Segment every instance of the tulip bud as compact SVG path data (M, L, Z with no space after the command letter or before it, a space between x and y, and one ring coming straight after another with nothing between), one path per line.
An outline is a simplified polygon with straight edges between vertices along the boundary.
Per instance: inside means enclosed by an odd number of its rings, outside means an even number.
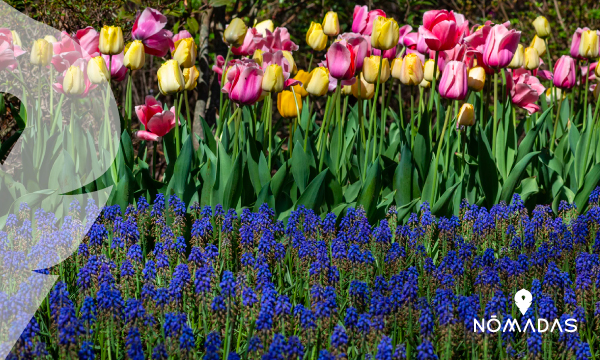
M469 69L468 74L468 85L469 89L477 92L482 90L484 86L486 78L485 68L478 66Z
M109 55L116 55L122 52L124 48L124 42L122 30L119 26L109 26L105 25L101 30L99 40L99 49L102 54Z
M457 128L460 126L470 126L474 125L475 121L475 116L473 104L465 103L461 106L457 119Z
M136 70L140 69L144 66L145 62L145 53L144 46L141 40L135 40L127 46L125 50L124 61L124 65L131 70Z
M83 72L79 66L70 66L65 73L63 80L63 90L66 95L73 96L79 96L85 92L85 83L84 76Z
M534 47L537 51L539 56L542 57L546 52L546 45L545 41L536 35L532 41L530 45L530 47Z
M51 44L53 44L58 41L57 40L54 36L51 35L47 35L44 37L44 41L45 40Z
M508 68L513 69L517 69L522 67L524 62L524 50L523 45L519 44L517 49L511 61L508 66Z
M390 74L390 69L388 60L375 55L370 55L372 56L364 58L363 67L363 75L366 81L373 84L377 83L377 79L379 72L379 67L381 62L380 83L384 83L389 78Z
M283 71L280 65L274 64L270 64L266 69L263 76L262 83L262 90L269 92L279 92L283 90L284 82Z
M423 66L419 57L415 53L410 53L405 56L402 62L401 70L399 79L403 85L417 85L421 83L424 78Z
M45 66L49 64L52 58L53 54L53 47L49 42L44 39L39 39L34 42L31 50L30 59L31 64Z
M300 94L303 98L307 96L308 92L306 91L306 87L311 77L311 74L303 70L299 70L294 79L299 81L303 84L301 85L294 85L293 88L296 94Z
M381 50L388 50L396 46L398 42L399 38L399 27L396 21L392 18L386 18L379 15L373 23L372 33L371 38L371 43L374 48Z
M375 90L375 85L366 81L360 73L359 78L352 86L352 95L356 98L362 100L368 100L373 98Z
M291 72L292 75L296 74L297 70L297 67L295 61L291 52L289 51L282 51L282 53L284 57L288 62L290 66Z
M428 82L432 82L433 81L434 71L435 61L432 59L430 59L425 62L424 67L424 77ZM436 72L436 79L439 79L440 74L439 65Z
M199 77L199 71L196 66L191 66L193 67L185 68L183 71L183 76L185 83L185 90L193 90L197 85L197 81Z
M341 94L345 96L348 96L352 94L352 86L350 85L344 85L341 90Z
M533 47L529 47L525 49L524 54L524 68L528 70L533 70L538 68L540 63L540 57L538 51Z
M599 53L599 45L597 31L595 30L584 30L581 35L581 39L579 49L579 54L581 57L589 59L598 57Z
M157 73L159 89L162 94L165 95L173 94L182 91L185 87L185 81L181 70L179 64L176 60L168 60L160 67Z
M431 84L432 83L424 79L423 80L419 85L420 87L425 88L430 88Z
M306 34L306 42L313 50L320 51L324 50L326 48L328 39L323 30L321 24L316 23L312 21L310 27Z
M466 64L459 61L449 61L445 66L439 84L438 90L441 97L456 100L462 100L466 97L468 90L468 73Z
M550 26L548 20L543 16L538 16L532 23L535 29L537 36L543 39L544 39L550 35Z
M317 67L311 71L310 76L308 83L303 86L309 94L316 96L323 96L328 93L329 83L329 72L328 68L324 67Z
M293 94L292 91L286 90L278 93L277 100L277 107L279 112L282 117L287 118L292 118L298 116L298 112L302 112L302 102L300 94Z
M325 16L322 26L324 34L328 36L337 36L340 32L340 27L337 13L332 11L329 11Z
M102 56L98 56L89 60L87 68L87 74L89 79L91 83L96 84L101 84L107 82L111 79L111 75L108 69L105 61Z
M396 79L400 79L400 75L402 66L402 58L395 58L392 60L391 67L391 76Z
M173 59L177 60L180 66L187 68L195 65L197 50L195 42L193 38L182 38L175 43L175 50L173 54Z
M261 22L255 25L254 27L263 37L266 36L266 30L268 30L271 32L275 31L274 30L274 23L269 19Z
M554 100L562 99L562 90L556 87L552 87L547 89L545 93L546 101L549 104L553 103L552 102L554 98Z
M244 41L248 28L243 20L239 18L234 18L226 28L223 34L224 39L227 44L238 47L242 45Z
M12 30L11 31L13 45L15 45L21 47L22 47L22 43L19 35L16 31Z
M263 51L260 49L256 49L253 55L252 59L260 66L262 66L263 60Z

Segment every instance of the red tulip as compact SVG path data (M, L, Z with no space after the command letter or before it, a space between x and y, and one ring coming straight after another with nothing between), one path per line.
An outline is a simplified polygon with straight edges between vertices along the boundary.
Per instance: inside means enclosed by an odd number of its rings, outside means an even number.
M492 27L487 37L483 53L483 61L485 65L497 71L502 68L505 68L511 61L518 46L521 32L513 29L509 30L502 24L498 24Z
M554 86L563 89L570 89L574 87L576 83L576 75L575 62L573 58L564 54L555 64L554 69L554 75L553 82Z
M460 24L458 24L455 15L452 11L442 10L432 10L424 13L423 18L422 34L429 49L436 51L442 51L451 49L462 40L463 35L468 28L468 22L464 21ZM464 19L462 17L459 22Z
M173 107L169 110L162 110L162 104L151 96L147 96L145 100L146 104L135 107L136 113L141 123L144 124L146 130L137 131L136 135L139 139L149 141L156 141L170 132L176 126L175 111L175 107Z
M256 49L265 49L267 52L266 41L256 28L250 28L246 33L243 43L240 47L231 47L231 52L235 55L248 56L252 56Z
M442 76L439 83L439 92L441 97L456 100L462 100L466 97L468 90L468 70L466 64L460 61L449 61L446 65L442 73Z
M356 71L359 72L361 71L363 64L365 58L371 56L371 43L370 36L366 35L362 35L353 33L343 33L338 36L338 39L342 39L352 46L353 50L355 54Z
M221 80L224 69L225 64L225 60L223 56L222 55L218 55L215 59L215 65L212 66L212 70L216 73L217 73L219 83L221 83Z
M99 46L99 38L100 34L93 27L89 26L85 28L78 30L75 35L78 40L84 58L87 60L100 55Z
M354 48L344 40L332 44L326 54L326 63L332 77L341 80L348 80L354 78L356 67L356 54Z
M538 100L540 95L544 93L545 88L536 77L530 75L529 71L525 69L517 69L512 72L508 71L505 72L506 76L507 90L510 94L512 103L519 107L527 110L530 115L540 110L540 105L535 104Z
M366 35L371 35L374 20L379 16L386 17L386 14L383 10L377 9L368 12L368 6L362 6L356 5L354 11L353 15L352 32L361 34Z
M167 22L167 18L157 10L150 8L146 8L141 14L137 16L132 29L132 38L135 40L141 40L144 45L146 53L160 57L164 57L168 51L174 49L173 34L169 31L164 29Z
M265 39L265 45L267 49L263 49L268 52L285 51L296 51L300 47L291 40L288 30L284 27L278 27L271 33L267 28Z

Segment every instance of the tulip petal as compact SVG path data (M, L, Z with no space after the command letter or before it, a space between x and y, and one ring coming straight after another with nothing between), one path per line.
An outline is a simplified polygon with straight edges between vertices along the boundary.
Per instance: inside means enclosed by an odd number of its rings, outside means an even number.
M141 130L136 132L136 137L141 140L150 141L158 141L159 137L159 136L153 133L147 131Z

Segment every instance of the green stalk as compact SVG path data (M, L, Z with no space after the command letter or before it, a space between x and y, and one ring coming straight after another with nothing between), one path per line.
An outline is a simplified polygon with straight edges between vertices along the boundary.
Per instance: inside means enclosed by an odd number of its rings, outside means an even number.
M413 120L414 118L414 95L412 89L411 90L411 108L410 112L411 116L410 115L411 135L411 151L415 150L414 149L414 140L416 133L416 126Z
M299 107L297 99L294 88L295 87L291 86L292 93L293 95L297 113L296 119L296 123L294 126L294 131L290 133L290 135L292 146L290 146L290 159L292 155L293 137L293 136L298 124L301 123L301 116Z
M325 120L322 125L322 129L325 128L325 134L323 138L322 137L321 150L319 164L319 172L321 172L324 158L324 154L326 146L327 140L327 134L328 130L327 128L330 124L331 119L333 111L333 102L337 101L337 97L339 93L340 92L336 91L333 97L332 104L330 104L329 108L329 112L326 114L327 116Z
M341 81L338 81L336 89L336 104L335 102L336 108L336 125L339 129L338 134L338 142L339 140L338 149L338 154L336 154L337 160L338 169L336 169L336 173L340 172L339 171L339 167L341 159L341 151L343 138L342 134L343 130L341 115Z
M327 100L323 119L319 131L319 135L317 141L317 149L321 149L321 142L325 124L328 116L332 98L334 96L328 95L328 99Z
M399 116L400 122L398 125L399 131L400 129L404 130L404 119L403 114L404 112L402 106L402 96L401 92L402 88L402 83L400 82L398 82L398 100Z
M219 117L217 127L216 136L220 136L223 127L224 117L223 119L224 114L223 112L226 107L223 106L223 92L220 92L219 97L220 97L219 106ZM229 60L229 58L231 54L231 47L229 47L226 56L224 66L224 72L227 68L227 64ZM224 79L223 77L221 80L221 84L223 83Z
M268 144L268 163L269 171L271 171L272 167L271 168L272 160L272 106L272 102L271 93L269 92L267 96L266 105L268 106L267 111L267 117L268 135L269 139Z
M498 88L498 75L496 71L494 74L494 102L493 106L494 110L493 119L494 123L493 124L492 150L492 157L496 158L495 157L496 141L496 136L498 123L497 112Z
M434 97L436 89L437 81L437 68L439 51L435 51L434 66L434 74L431 86L431 90L430 94L428 110L429 110L430 114L433 108Z
M383 150L383 146L385 135L385 130L387 122L387 111L392 91L388 91L388 93L384 104L383 100L383 96L385 93L385 83L383 83L382 86L382 108L381 123L382 125L380 141L379 146L379 156L381 156Z
M340 126L340 130L339 135L340 145L343 145L344 131L344 126L346 115L348 103L348 97L347 95L344 99L343 109L342 112ZM339 149L339 157L338 155L339 160L338 164L340 164L343 150L343 146L340 146Z
M550 151L553 151L555 146L555 142L557 130L557 126L560 119L560 113L561 109L562 101L559 100L558 103L558 107L556 116L554 126L553 132L550 145Z
M126 125L127 130L130 135L131 133L132 111L132 73L133 72L129 71L128 78L126 94L126 100L127 104L126 113L127 111L126 120L127 124Z
M582 132L585 131L588 125L587 112L588 114L588 101L587 101L589 89L589 73L590 63L588 59L587 63L588 69L586 75L586 79L584 91L584 108L583 121L584 119Z
M433 188L430 201L430 204L434 204L434 202L437 186L437 178L438 170L439 158L444 140L445 131L446 131L449 119L449 116L451 112L451 109L446 109L446 114L444 124L442 130L441 136L439 138L438 147L436 153L434 168Z
M179 157L181 146L180 131L179 120L178 101L177 97L180 95L176 95L174 101L174 107L176 112L175 117L175 131L176 149L176 153L177 157Z
M381 77L381 71L383 59L383 53L380 57L380 61L378 70L377 81L375 87L375 93L373 99L373 104L371 108L370 121L371 126L370 126L373 130L369 134L369 144L372 135L374 135L373 140L373 152L372 161L375 162L375 151L377 142L376 125L376 119L375 121L376 113L376 104L378 99L379 93L379 88ZM367 166L367 161L365 161L365 173ZM368 152L368 149L365 150ZM365 158L366 160L366 155Z
M188 95L188 90L184 90L184 97L186 109L186 115L188 128L188 132L191 134L193 134L193 128L192 130L193 123L192 118L190 115L190 109Z
M234 149L233 160L235 160L239 154L240 144L240 139L239 134L241 121L241 117L242 111L236 111L240 109L239 107L235 112L237 115L235 118L235 124L234 145Z
M307 122L307 128L305 132L304 147L304 152L306 152L307 148L308 139L310 135L311 128L312 122L312 112L314 103L310 103L310 96L308 96L307 99L307 106L309 106L309 114Z

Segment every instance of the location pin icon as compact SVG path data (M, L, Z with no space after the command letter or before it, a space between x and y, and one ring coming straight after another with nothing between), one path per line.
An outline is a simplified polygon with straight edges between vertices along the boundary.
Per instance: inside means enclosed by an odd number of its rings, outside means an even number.
M532 303L532 295L529 291L525 289L521 289L515 294L514 298L516 306L517 306L522 314L524 316L527 311Z

